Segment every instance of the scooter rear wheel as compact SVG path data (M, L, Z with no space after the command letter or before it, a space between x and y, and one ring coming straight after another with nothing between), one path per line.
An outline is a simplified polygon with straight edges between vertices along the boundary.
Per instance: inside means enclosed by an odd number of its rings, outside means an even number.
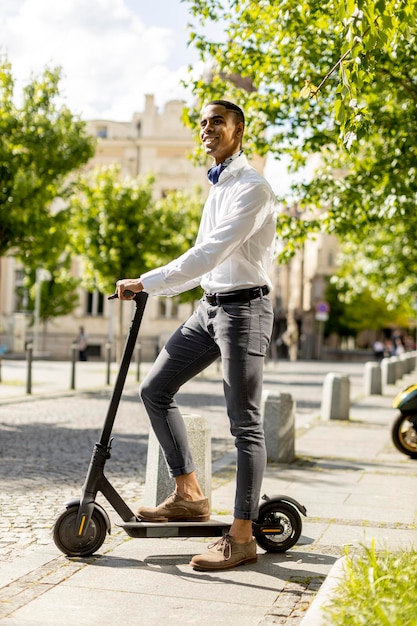
M259 516L257 522L258 527L254 533L255 539L259 546L269 552L284 552L294 546L297 542L301 534L302 524L300 516L294 507L284 502L274 502L272 501L260 508Z
M393 442L395 446L399 451L413 459L417 459L417 419L416 415L408 415L400 413L397 417L392 426L391 433Z
M59 550L68 556L79 556L83 557L92 555L99 549L105 540L107 531L106 522L103 516L96 507L94 510L89 525L83 537L76 536L76 523L78 512L78 506L70 506L59 515L54 525L53 532L53 538L55 543Z

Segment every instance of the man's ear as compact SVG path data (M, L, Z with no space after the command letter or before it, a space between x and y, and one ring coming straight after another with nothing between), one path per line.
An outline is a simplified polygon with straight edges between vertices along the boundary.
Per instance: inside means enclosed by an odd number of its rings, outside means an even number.
M242 138L244 130L244 124L241 122L239 122L236 127L236 136Z

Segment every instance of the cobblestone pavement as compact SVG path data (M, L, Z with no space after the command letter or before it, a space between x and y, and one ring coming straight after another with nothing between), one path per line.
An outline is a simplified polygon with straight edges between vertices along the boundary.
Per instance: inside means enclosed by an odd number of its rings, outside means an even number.
M2 513L0 520L1 537L0 542L0 561L15 557L33 543L49 543L51 528L65 501L79 495L84 480L94 443L98 440L107 409L110 392L94 392L56 398L33 399L32 401L0 405L0 483L1 487L0 502ZM138 400L136 388L125 391L118 413L113 433L114 437L112 456L106 467L106 475L125 500L134 506L141 497L145 475L149 424L143 408ZM221 396L210 389L210 394L199 393L199 399L210 418L215 435L212 440L213 461L234 449L227 422L219 409L222 402ZM192 412L193 407L187 405L188 397L185 393L183 407L185 412ZM211 383L201 381L201 386L212 387Z

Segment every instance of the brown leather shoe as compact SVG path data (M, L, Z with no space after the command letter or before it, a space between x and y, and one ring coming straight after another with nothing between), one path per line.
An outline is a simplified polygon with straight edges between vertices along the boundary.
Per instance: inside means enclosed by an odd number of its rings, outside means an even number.
M254 538L249 542L244 544L236 542L231 535L225 534L221 539L209 545L205 553L193 557L190 564L195 570L203 571L212 570L225 570L246 563L252 563L257 561L256 546L256 542Z
M197 501L187 501L174 492L163 502L156 507L139 507L136 514L140 521L153 522L171 522L178 521L205 522L210 519L209 503L207 498Z

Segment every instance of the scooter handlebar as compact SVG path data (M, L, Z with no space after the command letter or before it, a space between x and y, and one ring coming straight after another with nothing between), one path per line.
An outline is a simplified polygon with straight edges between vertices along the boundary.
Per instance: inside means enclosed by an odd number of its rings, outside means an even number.
M135 295L135 292L127 289L122 292L129 298ZM108 300L117 299L118 299L118 293L116 292L109 296L108 295Z

